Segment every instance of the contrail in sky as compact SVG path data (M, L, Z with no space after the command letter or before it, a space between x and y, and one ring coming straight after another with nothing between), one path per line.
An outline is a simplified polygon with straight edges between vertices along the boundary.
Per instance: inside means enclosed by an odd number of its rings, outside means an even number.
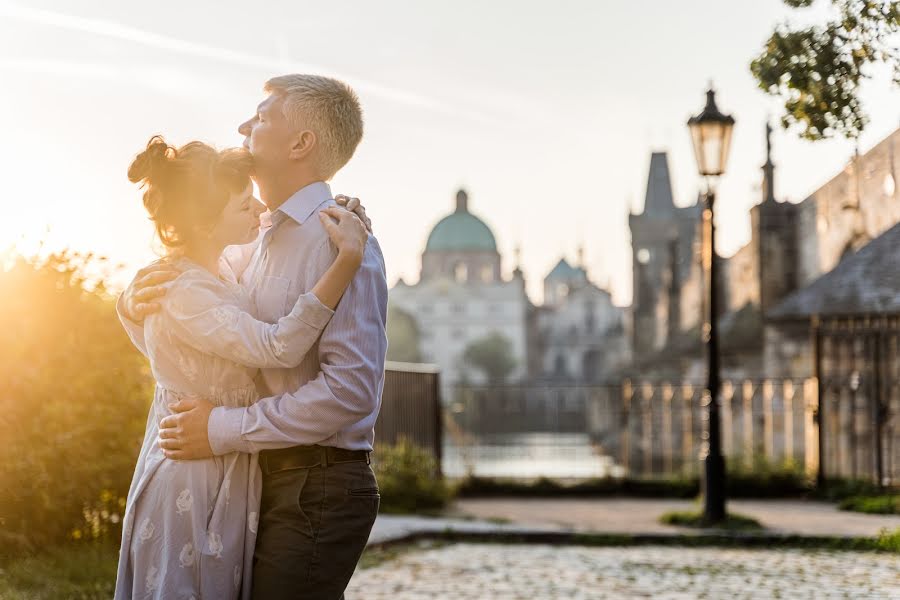
M284 71L285 64L284 60L237 51L226 48L189 41L106 20L83 17L48 10L29 7L12 2L0 1L0 17L8 17L22 21L124 41L195 57L219 61L234 65L263 70L269 73ZM308 72L326 74L346 81L359 91L396 103L446 115L465 118L485 123L498 121L495 117L477 112L465 110L447 103L418 93L339 73L324 66L292 61L289 69L298 72Z

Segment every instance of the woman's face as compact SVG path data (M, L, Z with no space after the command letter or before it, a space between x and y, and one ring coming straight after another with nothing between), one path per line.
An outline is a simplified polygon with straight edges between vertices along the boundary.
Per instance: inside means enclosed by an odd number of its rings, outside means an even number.
M225 246L251 243L257 238L260 225L260 214L266 210L265 206L253 196L253 185L249 182L247 186L241 193L232 193L222 213L221 218L213 230L211 237L220 244Z

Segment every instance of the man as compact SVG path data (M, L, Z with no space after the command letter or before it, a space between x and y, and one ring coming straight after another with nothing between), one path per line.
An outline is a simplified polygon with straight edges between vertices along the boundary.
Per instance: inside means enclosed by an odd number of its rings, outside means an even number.
M175 413L160 422L160 445L170 459L193 459L235 452L259 452L264 481L253 576L253 598L263 600L282 598L340 599L366 543L378 510L379 492L369 461L384 380L387 287L383 256L376 239L370 235L361 266L317 344L296 369L262 369L258 383L262 400L247 408L214 407L204 399L183 399L171 407ZM265 89L269 96L258 106L256 114L238 128L254 158L255 179L273 222L256 247L231 254L228 266L251 295L259 319L275 323L330 265L336 252L315 213L334 203L327 181L350 160L362 136L363 122L358 98L346 84L322 76L286 75L268 80ZM143 328L134 320L154 310L152 299L165 291L159 286L172 275L157 271L143 273L119 300L119 312L130 334L140 348Z

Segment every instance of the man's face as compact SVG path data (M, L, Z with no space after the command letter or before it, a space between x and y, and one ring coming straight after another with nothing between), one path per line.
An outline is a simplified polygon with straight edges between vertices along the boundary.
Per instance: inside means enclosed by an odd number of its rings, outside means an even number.
M285 117L283 110L283 97L277 93L273 93L257 107L256 115L239 126L239 133L244 136L243 147L249 150L253 156L256 172L273 172L286 167L289 162L290 152L296 140L296 132Z

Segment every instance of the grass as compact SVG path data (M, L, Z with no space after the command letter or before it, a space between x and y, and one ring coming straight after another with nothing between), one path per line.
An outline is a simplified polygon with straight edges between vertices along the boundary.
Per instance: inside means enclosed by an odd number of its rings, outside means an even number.
M523 533L519 532L475 532L447 531L430 533L428 539L439 540L450 543L508 544L533 544L561 546L614 547L661 546L668 547L770 549L774 548L825 551L869 551L895 553L900 554L900 528L893 531L882 530L877 537L814 536L774 534L764 531L740 531L734 532L709 530L696 533L678 535L662 534L623 534L556 532Z
M838 506L841 510L872 514L900 514L900 495L894 494L885 494L881 495L863 495L851 496L840 501Z
M46 550L38 554L8 561L0 567L0 598L7 600L56 600L61 599L84 600L106 600L113 596L118 554L118 545L97 543L83 543L66 545Z
M686 527L723 529L729 531L762 531L764 528L756 519L746 516L733 513L728 513L724 521L717 523L711 523L705 520L702 512L698 511L673 511L663 514L659 519L661 523Z

